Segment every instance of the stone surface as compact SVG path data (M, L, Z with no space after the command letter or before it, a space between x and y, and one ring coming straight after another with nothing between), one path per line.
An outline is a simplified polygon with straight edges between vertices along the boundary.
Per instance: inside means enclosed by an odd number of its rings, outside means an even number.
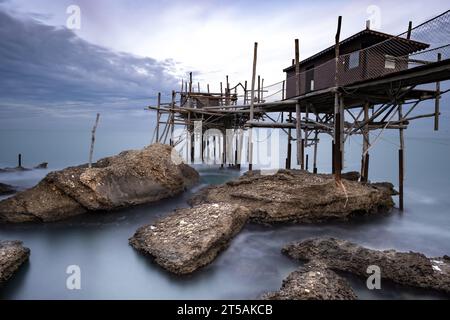
M38 185L28 190L19 193L13 197L0 202L0 223L10 223L40 221L55 221L88 212L112 210L155 201L173 196L183 191L197 182L200 176L194 169L183 163L171 147L159 144L154 144L141 150L126 151L111 157L101 159L90 168L86 165L67 168L63 170L49 173Z
M11 186L6 184L0 183L0 195L6 195L15 193L17 191Z
M404 285L415 287L438 290L446 293L450 293L450 261L444 257L434 258L429 258L420 253L410 252L398 252L394 250L379 251L365 248L348 241L331 238L322 239L310 239L296 243L290 244L283 248L283 252L296 259L312 261L320 261L326 265L331 269L349 272L362 277L367 278L367 268L372 265L378 266L381 271L381 278L386 279Z
M320 174L314 174L297 170L279 170L276 174L266 175L255 172L246 174L238 179L219 186L206 187L191 199L191 205L222 202L245 206L251 211L251 219L258 222L267 223L287 222L308 223L318 222L331 219L347 219L354 215L371 214L389 210L394 204L391 196L395 193L391 184L363 184L356 181L342 180L345 190L337 185L332 175ZM350 175L353 179L355 175Z
M193 208L179 209L173 214L152 225L141 227L130 240L130 244L136 249L152 256L157 263L170 272L177 274L190 274L199 268L208 264L224 249L228 246L229 241L241 230L248 218L249 212L245 207L224 203L198 205Z
M22 242L18 241L0 241L0 286L3 286L6 281L8 281L24 262L28 260L31 251L27 248L23 247Z
M334 272L327 268L327 266L320 261L309 263L293 272L284 280L281 289L278 291L265 294L262 298L269 300L353 300L357 298L354 292L346 280L341 277Z

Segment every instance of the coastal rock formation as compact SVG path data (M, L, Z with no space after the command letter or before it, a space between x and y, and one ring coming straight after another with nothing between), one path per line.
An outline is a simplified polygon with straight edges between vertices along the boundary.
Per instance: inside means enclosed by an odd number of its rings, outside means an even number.
M27 171L31 171L32 169L21 166L16 166L18 167L6 168L0 168L0 173L9 173ZM48 165L48 164L46 161L35 166L33 169L47 169Z
M188 274L193 272L197 269L210 263L221 251L227 247L230 240L241 230L248 218L249 212L245 207L224 203L198 205L194 208L180 209L173 214L161 220L153 225L149 225L139 228L135 234L130 240L130 244L136 249L153 256L156 262L168 271L177 274Z
M17 191L11 186L6 184L0 183L0 196L2 195L6 195L15 193Z
M191 199L191 204L195 205L203 203L215 203L222 202L245 206L251 211L251 220L258 222L267 223L288 222L309 223L332 219L346 219L354 215L376 213L380 211L385 211L393 207L393 201L391 196L395 193L392 184L387 183L379 184L364 184L354 181L343 179L341 184L345 187L336 184L333 175L319 174L313 174L305 171L293 170L280 170L272 175L265 175L258 172L248 173L238 179L219 186L206 187ZM350 175L353 180L355 175Z
M111 157L101 159L90 168L86 165L67 168L63 170L49 173L38 185L28 190L19 193L13 197L0 202L0 223L10 223L40 221L56 221L87 212L111 210L151 202L176 195L198 181L199 175L194 169L183 163L171 147L159 144L154 144L141 150L126 151Z
M365 278L368 276L367 269L370 265L375 265L379 267L381 272L381 278L386 279L404 285L422 288L439 290L446 293L450 293L450 261L447 256L436 258L429 258L420 253L410 252L406 253L393 250L380 251L368 249L347 241L330 238L328 239L311 239L296 243L290 244L283 248L283 252L296 259L314 261L320 261L326 265L330 269L349 272Z
M24 262L28 260L30 254L30 250L22 246L22 242L18 241L0 241L0 286L2 286L5 282L11 278L11 277L18 269Z
M353 300L357 298L354 292L346 280L339 276L334 272L327 268L325 264L319 261L309 263L293 272L284 280L281 289L278 291L265 294L262 298L268 300Z

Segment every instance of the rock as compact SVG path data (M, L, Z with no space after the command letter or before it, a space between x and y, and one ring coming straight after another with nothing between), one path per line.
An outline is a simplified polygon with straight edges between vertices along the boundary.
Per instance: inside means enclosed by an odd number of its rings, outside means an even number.
M155 261L165 269L176 274L188 274L210 263L221 251L227 247L229 242L241 229L248 219L249 211L243 207L224 203L198 205L193 208L182 209L152 225L149 225L139 228L129 242L136 249L154 257Z
M44 163L38 164L38 165L33 168L35 169L47 169L48 167L48 163L46 162L42 162Z
M342 173L341 176L344 179L352 181L358 181L360 177L360 173L356 171L349 171L351 172Z
M334 272L327 268L327 266L320 261L309 263L293 272L284 280L281 289L278 291L265 294L261 297L266 300L353 300L357 298L354 292L346 280L339 276Z
M37 221L53 221L60 220L87 212L112 210L155 201L173 196L183 191L197 182L199 178L198 173L192 168L181 162L171 147L159 144L154 144L141 150L126 151L111 157L101 159L90 168L86 165L67 168L63 170L49 173L38 185L28 190L19 193L13 197L0 202L0 223L11 223Z
M0 196L3 195L7 195L15 193L17 191L11 186L6 184L0 183Z
M375 265L379 267L381 271L381 278L386 279L404 285L421 288L438 290L446 293L450 293L450 262L442 257L438 258L428 258L424 255L420 253L410 252L406 253L393 250L380 251L368 249L347 241L331 238L327 239L311 239L296 243L290 244L283 248L283 252L296 259L312 261L320 261L327 265L330 269L349 272L365 278L368 276L367 269L370 265Z
M308 223L332 219L347 219L354 215L369 214L390 210L394 204L391 196L393 188L388 189L384 183L382 187L343 179L342 182L346 190L337 185L332 175L320 174L314 174L298 170L280 170L274 175L264 175L257 172L247 173L238 179L219 186L212 186L204 189L194 196L189 203L193 205L204 203L213 203L222 202L245 206L251 211L251 220L258 222L266 223L289 222Z
M30 250L22 246L22 242L18 241L0 241L0 287L3 286L6 281L10 279L23 263L28 260L30 254Z

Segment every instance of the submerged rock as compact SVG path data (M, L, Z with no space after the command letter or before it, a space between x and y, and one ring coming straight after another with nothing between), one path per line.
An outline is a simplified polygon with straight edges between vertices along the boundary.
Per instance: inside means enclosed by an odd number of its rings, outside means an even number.
M6 184L0 183L0 196L3 195L7 195L15 193L17 191L11 186Z
M192 208L182 209L152 225L141 227L130 240L130 244L136 249L153 256L156 262L168 271L177 274L188 274L193 272L197 269L208 264L224 249L228 246L230 240L241 230L248 218L249 212L245 207L224 203L206 204Z
M394 192L392 184L385 183L380 185L363 184L356 181L342 180L345 190L341 186L337 185L332 175L320 174L313 174L305 171L293 170L280 170L274 175L264 175L258 172L248 173L238 179L219 186L206 187L191 199L191 205L222 202L245 206L251 211L251 217L253 221L265 223L290 222L312 223L330 219L346 219L354 215L375 213L388 210L394 206L392 196ZM353 179L355 175L350 175Z
M341 277L334 272L327 268L327 266L320 261L309 263L293 272L284 280L281 289L278 291L265 294L262 298L268 300L353 300L357 298L354 292L346 280Z
M320 261L326 265L330 269L349 272L365 278L368 276L367 269L370 265L375 265L379 267L381 272L381 278L386 279L404 285L422 288L439 290L446 293L450 293L450 261L444 257L434 258L429 258L420 253L410 252L406 253L393 250L380 251L368 249L347 241L330 238L328 239L311 239L296 243L290 244L283 248L283 252L296 259L314 261Z
M141 150L126 151L111 157L101 159L90 168L86 165L67 168L63 170L49 173L38 185L28 190L19 193L13 197L0 202L0 223L10 223L40 221L55 221L88 212L110 210L151 202L170 197L180 193L198 181L199 175L194 169L183 163L171 147L159 144L154 144Z
M31 251L27 248L23 247L22 242L18 241L0 241L0 286L2 286L6 281L10 279L23 263L28 260Z

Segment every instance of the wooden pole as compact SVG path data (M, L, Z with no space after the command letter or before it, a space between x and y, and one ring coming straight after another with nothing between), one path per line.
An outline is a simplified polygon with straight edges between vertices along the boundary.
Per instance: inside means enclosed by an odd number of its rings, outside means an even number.
M262 78L261 81L261 101L264 101L264 78Z
M247 79L244 84L244 105L248 104L247 103L247 93L248 95L247 88Z
M261 101L261 78L259 74L258 76L258 87L257 91L258 89L257 100L259 104Z
M402 212L404 209L404 134L403 129L400 128L399 131L400 139L399 160L399 208ZM400 122L403 117L402 110L402 105L400 104L398 108L398 116Z
M18 168L22 168L22 154L18 154Z
M252 75L251 91L250 112L250 121L253 121L254 117L254 107L255 89L256 73L257 57L257 53L258 43L256 42L255 41L254 48L253 66ZM252 133L253 129L250 125L249 132L248 150L249 156L249 171L252 171L253 167L253 150Z
M362 128L363 138L362 158L361 159L361 182L367 182L368 180L369 159L369 155L368 151L370 146L369 127L369 111L370 105L367 101L364 105L364 120L367 124Z
M339 48L340 36L342 20L342 16L338 16L338 24L337 31L335 39L335 88L336 86L334 109L334 150L333 155L334 173L336 181L341 181L341 172L342 168L341 161L342 163L341 144L342 140L341 133L341 116L340 112L341 106L341 98L338 93L337 88L339 84L338 80L339 64Z
M440 105L440 82L436 82L436 90L435 107L434 126L434 130L437 131L439 130L439 123ZM441 61L442 57L441 53L438 53L437 57L437 61Z
M207 85L207 92L209 95L210 91L210 87L208 83Z
M296 107L296 131L297 153L297 164L300 165L301 170L304 170L304 142L302 137L301 118L301 113L300 104L297 100ZM299 48L299 40L295 38L295 63L296 85L296 95L299 96L300 94L300 71Z
M221 97L220 101L220 105L223 105L223 85L221 81L220 83L220 97Z
M100 116L99 112L98 114L97 112L95 123L92 130L91 143L89 157L89 162L88 167L91 168L92 168L93 151L94 151L95 137L96 131L98 124Z
M407 37L408 41L411 37L412 27L412 21L409 21L408 28Z
M282 83L282 100L286 99L285 98L285 79Z
M313 163L313 173L316 174L317 174L317 158L318 140L318 131L316 128L315 132L314 141L315 139L314 146ZM316 122L320 121L319 120L319 116L320 115L316 114Z
M288 130L288 137L287 152L286 165L286 169L291 169L292 148L291 139L292 141L292 131L290 127ZM289 112L289 118L288 116L289 122L290 123L292 123L292 112Z
M158 95L157 106L157 118L156 135L156 142L159 142L159 130L160 114L161 98L161 94L159 91Z
M173 89L172 94L171 106L172 111L171 116L172 116L171 121L171 130L170 145L173 146L174 146L174 135L175 117L175 113L174 111L175 107L176 93Z

